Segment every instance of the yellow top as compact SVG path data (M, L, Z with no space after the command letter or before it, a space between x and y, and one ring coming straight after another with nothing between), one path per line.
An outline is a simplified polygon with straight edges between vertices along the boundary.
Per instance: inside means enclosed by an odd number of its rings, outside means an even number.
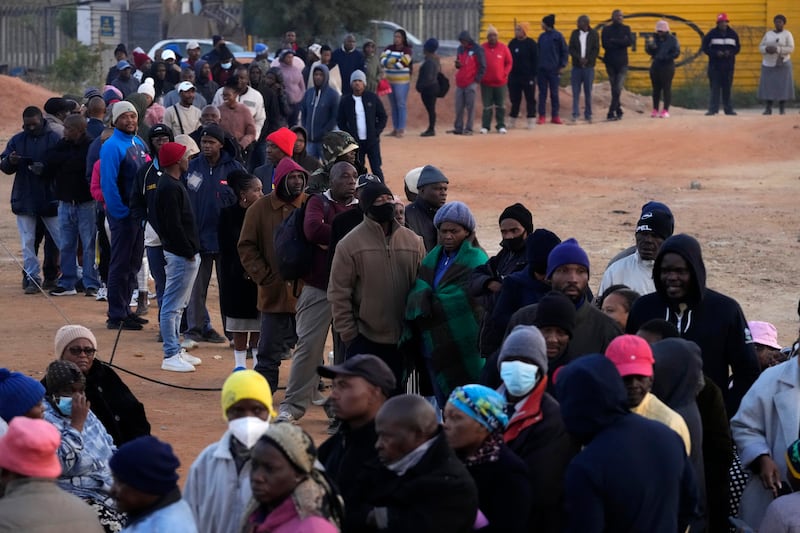
M671 428L681 437L684 442L687 456L691 453L691 439L688 427L681 415L671 409L654 395L652 393L648 393L640 404L631 411L651 420L660 422Z

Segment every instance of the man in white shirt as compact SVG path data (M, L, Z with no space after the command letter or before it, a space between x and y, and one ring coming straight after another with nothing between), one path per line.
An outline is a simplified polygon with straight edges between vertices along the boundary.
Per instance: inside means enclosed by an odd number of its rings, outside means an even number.
M621 284L626 286L642 295L656 292L652 274L654 261L664 241L673 234L674 222L671 212L659 209L649 209L642 212L635 229L636 251L632 254L612 263L604 273L598 294L602 294L609 286Z
M196 91L195 87L191 82L183 81L177 87L179 98L179 102L167 108L164 115L164 123L168 125L175 134L190 134L200 127L201 110L194 106L194 101L196 97Z
M592 117L591 97L594 78L594 69L600 48L600 41L598 31L590 27L590 18L586 15L581 15L577 21L577 29L572 32L569 42L569 53L572 59L571 83L573 96L572 122L577 121L580 113L579 106L581 87L583 87L585 101L584 114L586 122L591 123Z
M384 180L381 168L380 135L387 123L387 115L382 103L376 94L366 90L366 77L363 71L357 70L350 76L351 95L343 96L340 102L338 114L338 128L351 134L359 142L358 160L363 166L368 155L371 172Z

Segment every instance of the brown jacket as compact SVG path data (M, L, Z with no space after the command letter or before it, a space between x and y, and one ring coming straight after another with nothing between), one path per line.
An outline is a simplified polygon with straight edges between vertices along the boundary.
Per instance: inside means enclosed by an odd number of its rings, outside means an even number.
M293 210L302 206L307 197L304 192L290 203L284 202L274 191L255 202L246 212L238 244L238 249L242 265L249 276L258 285L258 299L257 306L260 312L277 313L295 313L296 301L294 294L294 283L285 281L281 278L277 270L277 260L274 245L274 232ZM300 286L296 292L300 293Z
M81 499L59 488L54 479L34 478L21 478L7 484L4 498L0 498L0 531L14 531L30 533L56 533L74 531L90 533L103 533L102 528L93 509Z
M380 224L365 216L363 221L340 241L335 250L327 295L331 305L334 325L344 342L350 342L359 334L374 342L384 344L395 344L400 339L407 296L415 282L419 266L426 252L421 238L411 230L400 226L394 220L391 235L387 239Z

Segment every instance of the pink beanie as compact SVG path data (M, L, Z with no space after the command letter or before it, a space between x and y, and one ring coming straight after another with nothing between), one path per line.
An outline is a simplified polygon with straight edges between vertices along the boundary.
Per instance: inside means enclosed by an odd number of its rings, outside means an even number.
M0 468L28 477L51 478L58 478L62 472L62 468L56 452L61 442L61 435L55 426L42 419L33 419L22 416L16 416L8 425L8 430L0 439Z

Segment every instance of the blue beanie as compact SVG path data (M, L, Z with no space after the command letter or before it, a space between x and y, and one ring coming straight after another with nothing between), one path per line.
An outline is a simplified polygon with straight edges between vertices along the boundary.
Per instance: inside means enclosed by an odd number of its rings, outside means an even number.
M176 469L181 465L169 444L161 441L152 436L143 436L123 444L111 458L109 462L109 466L115 478L132 487L146 494L161 496L167 494L176 488L179 477Z
M434 53L438 50L439 46L438 40L434 38L428 38L423 45L423 49L425 52Z
M437 229L445 222L452 222L458 224L467 229L470 233L475 232L476 222L474 217L467 205L462 202L456 201L447 203L438 209L434 217L434 224Z
M583 266L590 272L589 258L585 251L579 246L578 242L573 237L564 241L552 249L548 257L546 278L551 279L553 272L560 266L567 264L577 264Z
M424 186L437 183L449 183L448 178L436 167L432 165L425 165L420 173L417 183L417 188L418 190Z
M31 409L43 401L45 390L40 382L19 372L12 372L5 368L0 368L0 417L7 422L17 416L23 416Z
M471 384L454 388L447 401L487 429L490 434L503 431L508 422L508 417L505 412L506 402L504 397L496 391L483 385Z

